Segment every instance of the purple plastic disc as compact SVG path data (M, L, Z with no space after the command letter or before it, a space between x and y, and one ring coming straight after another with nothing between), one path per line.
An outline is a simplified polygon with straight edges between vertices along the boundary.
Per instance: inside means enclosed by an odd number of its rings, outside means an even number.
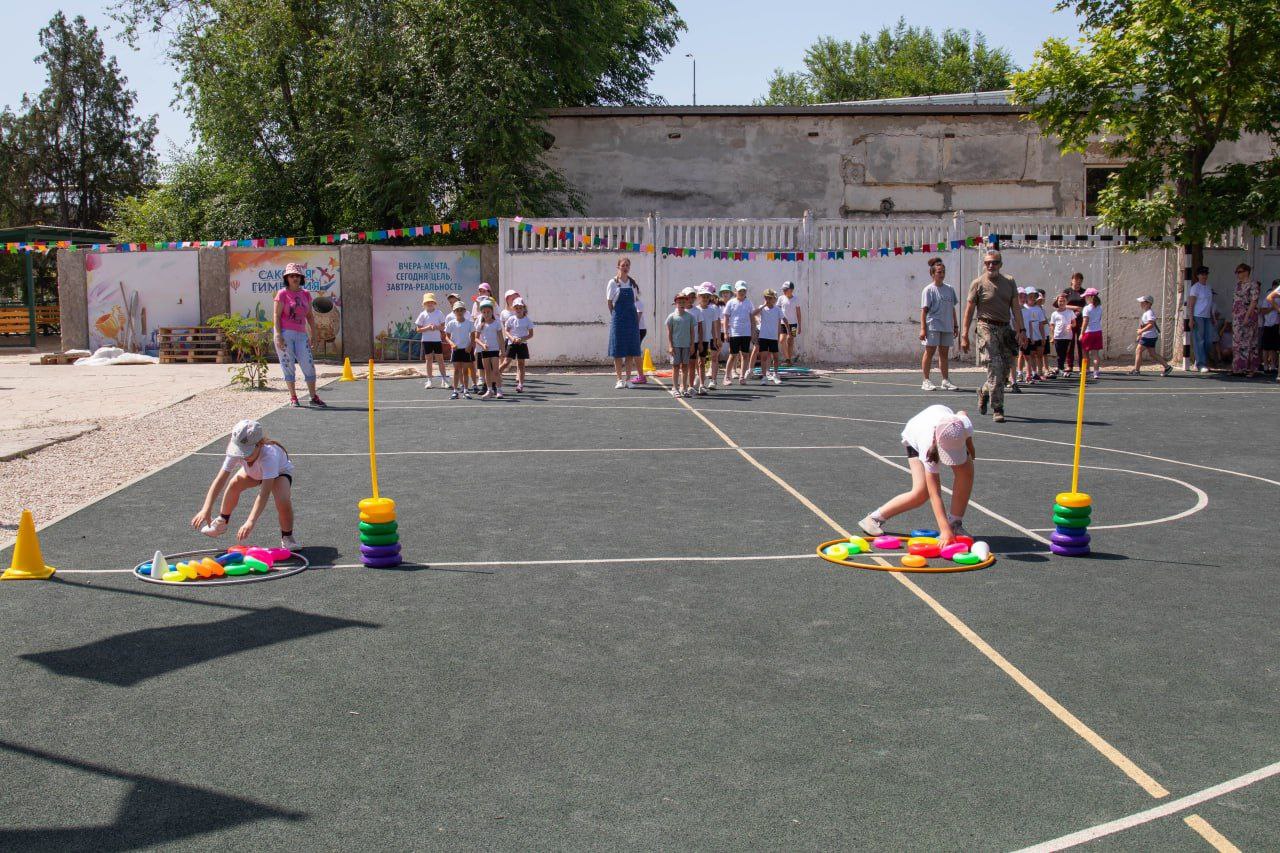
M360 545L360 552L363 557L381 558L397 555L401 552L401 546L399 542L388 545Z
M1087 556L1091 553L1088 546L1078 547L1068 547L1056 544L1051 544L1050 548L1053 553L1060 556L1077 557Z
M402 561L400 554L383 557L370 557L366 556L362 557L362 562L364 566L377 568L392 567L400 565Z
M1054 532L1050 538L1052 543L1066 547L1083 547L1089 545L1090 541L1090 536L1086 533L1078 535L1069 536L1065 534Z

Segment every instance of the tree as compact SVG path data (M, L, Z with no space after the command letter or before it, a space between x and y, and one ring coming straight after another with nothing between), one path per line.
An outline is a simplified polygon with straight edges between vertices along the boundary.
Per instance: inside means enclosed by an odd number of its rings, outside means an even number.
M132 239L157 238L154 228L181 225L192 230L167 234L169 239L277 234L316 235L393 223L412 223L495 215L564 213L581 207L578 195L542 158L550 142L540 118L548 107L651 101L646 87L654 62L672 46L683 25L670 0L561 0L551 3L446 0L123 0L117 12L130 34L161 27L172 32L170 55L180 73L182 97L198 139L197 148L166 176L166 186L124 205L119 225ZM232 221L219 212L227 202L237 211ZM191 205L190 212L175 209L181 198Z
M156 160L152 149L156 132L155 117L142 120L135 115L136 95L129 90L114 58L107 57L98 32L79 16L69 23L60 11L38 35L43 52L35 60L45 66L48 84L35 99L24 94L17 114L6 108L0 116L0 185L3 189L3 214L9 222L36 221L81 228L99 227L108 216L115 198L141 190L153 176Z
M1004 89L1016 67L1007 50L989 48L982 33L975 34L971 48L969 31L946 29L937 35L929 28L908 27L902 18L893 29L883 28L874 36L865 32L856 43L827 37L820 38L805 52L803 72L788 72L778 68L770 80L768 93L756 103L767 105L794 105Z
M1127 161L1099 195L1099 212L1106 223L1147 236L1171 234L1192 246L1193 264L1200 265L1204 242L1241 223L1257 225L1280 217L1280 160L1273 156L1280 139L1280 20L1273 0L1219 0L1209 4L1194 0L1088 0L1060 4L1059 9L1072 8L1082 18L1083 41L1077 48L1051 38L1037 52L1033 67L1014 77L1015 98L1046 133L1057 134L1063 151L1083 153L1090 145L1099 145L1109 156ZM1206 170L1214 149L1249 132L1270 137L1273 157L1260 162Z

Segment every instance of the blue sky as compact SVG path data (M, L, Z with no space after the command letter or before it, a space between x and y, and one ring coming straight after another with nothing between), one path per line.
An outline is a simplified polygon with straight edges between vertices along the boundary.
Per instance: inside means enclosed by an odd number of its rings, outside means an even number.
M831 0L801 0L789 3L749 0L675 0L689 28L677 46L657 68L650 88L671 103L688 104L691 97L690 51L698 58L698 104L745 104L764 94L773 68L800 69L805 48L821 35L852 39L865 31L874 31L904 16L909 24L982 30L991 44L1009 48L1019 66L1029 65L1036 47L1048 36L1077 37L1076 21L1070 12L1053 12L1053 1L1033 0L1012 5L968 0L915 0L891 5ZM70 17L80 13L103 31L109 53L115 53L144 114L159 114L159 147L162 158L172 144L185 144L190 131L183 113L171 106L175 75L164 58L164 43L148 35L137 52L120 43L105 10L110 1L66 0L60 3L34 3L27 0L0 0L5 22L0 39L0 77L4 82L0 103L16 106L23 92L37 93L43 84L41 69L32 61L39 50L36 34L58 7Z

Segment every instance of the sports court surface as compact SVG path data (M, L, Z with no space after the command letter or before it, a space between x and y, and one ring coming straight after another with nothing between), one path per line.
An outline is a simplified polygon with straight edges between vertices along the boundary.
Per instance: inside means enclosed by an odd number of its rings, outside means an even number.
M612 376L535 376L519 398L455 403L414 381L377 382L380 491L396 499L407 564L394 571L357 567L356 502L369 494L363 382L328 386L332 411L278 410L263 422L295 459L296 531L314 568L290 578L221 589L154 586L127 573L157 548L173 553L210 545L186 526L219 462L222 440L42 530L53 581L0 584L4 694L0 757L0 849L131 849L160 846L236 849L1018 849L1061 838L1103 850L1280 848L1280 601L1274 530L1280 458L1267 434L1280 401L1275 385L1200 378L1110 377L1090 388L1081 488L1095 497L1092 559L1045 556L1052 497L1070 485L1074 382L1009 396L1007 425L977 418L978 479L965 526L1001 557L987 570L938 576L836 568L813 553L907 483L898 434L905 419L932 401L973 409L973 394L923 394L910 374L837 374L717 391L709 399L675 400L658 387L614 392ZM273 545L274 509L254 537ZM924 509L901 526L932 525Z

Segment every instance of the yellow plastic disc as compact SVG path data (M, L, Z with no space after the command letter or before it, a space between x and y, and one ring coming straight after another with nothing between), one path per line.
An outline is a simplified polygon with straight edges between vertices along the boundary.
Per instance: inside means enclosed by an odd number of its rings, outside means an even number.
M913 537L907 540L908 547L916 545L940 545L940 540L935 537Z
M927 564L927 559L921 556L908 554L901 558L901 566L911 568L924 568Z
M872 550L869 541L862 537L854 535L849 537L848 541L850 545L854 545L858 546L859 550L864 552Z
M1076 492L1064 492L1058 494L1055 499L1058 504L1071 508L1077 508L1090 507L1092 504L1092 500L1089 494Z
M383 524L392 522L397 520L395 513L383 514L385 513L372 514L361 512L359 515L359 521L374 524Z
M185 580L185 576L181 572L175 571L170 571L163 574L161 580L169 582L181 582Z
M367 513L372 515L389 513L394 514L396 508L396 504L394 500L389 498L367 498L360 501L358 506L361 512Z

